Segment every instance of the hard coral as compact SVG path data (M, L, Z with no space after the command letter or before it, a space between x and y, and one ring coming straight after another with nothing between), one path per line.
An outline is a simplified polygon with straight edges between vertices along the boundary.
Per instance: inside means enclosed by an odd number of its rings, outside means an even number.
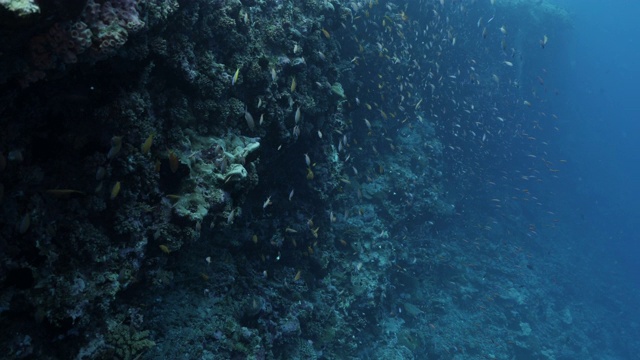
M135 0L89 0L79 19L54 23L46 33L37 35L31 39L30 47L33 65L40 70L46 70L53 69L62 65L76 63L81 59L90 62L106 58L114 54L127 40L130 33L138 31L144 27L144 23L140 18Z

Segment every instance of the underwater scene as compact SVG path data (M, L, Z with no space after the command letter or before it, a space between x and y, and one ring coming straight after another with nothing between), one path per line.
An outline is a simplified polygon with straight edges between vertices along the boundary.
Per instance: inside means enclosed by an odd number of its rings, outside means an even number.
M0 359L141 360L409 359L600 360L640 359L639 135L640 5L630 1L528 0L0 0Z

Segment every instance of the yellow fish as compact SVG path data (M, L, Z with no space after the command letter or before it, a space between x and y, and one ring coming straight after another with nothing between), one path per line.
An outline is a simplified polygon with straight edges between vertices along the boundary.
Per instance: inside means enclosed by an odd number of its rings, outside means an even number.
M232 79L232 87L237 82L239 75L240 68L238 67Z
M151 133L142 145L141 148L141 150L143 154L147 154L149 152L153 142L153 139L155 135L155 133Z
M110 195L110 199L112 199L116 198L119 193L121 189L121 185L120 181L119 181L115 183L111 191Z

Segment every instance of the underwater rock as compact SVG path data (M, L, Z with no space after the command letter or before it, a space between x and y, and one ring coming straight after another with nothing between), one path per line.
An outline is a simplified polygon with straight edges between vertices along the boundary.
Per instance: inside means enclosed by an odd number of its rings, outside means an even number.
M41 10L34 0L0 0L0 8L2 12L9 12L13 16L17 18L22 18L31 16L35 14L39 14Z
M229 190L233 193L240 193L245 192L257 183L257 174L255 168L248 159L261 146L257 139L231 134L223 138L207 137L200 136L190 133L190 145L193 156L187 156L180 159L190 168L189 177L182 182L180 193L183 194L173 207L177 215L198 222L208 215L211 208L221 209L230 206L224 189Z

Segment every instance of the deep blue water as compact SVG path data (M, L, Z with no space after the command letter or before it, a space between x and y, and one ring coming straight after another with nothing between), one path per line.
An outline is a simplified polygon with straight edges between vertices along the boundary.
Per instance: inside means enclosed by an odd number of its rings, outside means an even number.
M638 230L638 216L640 208L640 134L640 95L638 91L640 84L640 24L637 20L640 4L632 1L564 1L560 3L571 12L574 20L574 33L569 49L570 71L567 75L565 94L566 102L560 105L559 110L565 117L565 129L560 147L570 157L573 165L568 173L566 199L584 219L584 223L574 223L575 227L584 227L593 238L588 241L601 249L603 256L603 268L608 268L611 262L619 262L624 270L624 278L627 282L618 285L638 288L640 284L640 234Z

